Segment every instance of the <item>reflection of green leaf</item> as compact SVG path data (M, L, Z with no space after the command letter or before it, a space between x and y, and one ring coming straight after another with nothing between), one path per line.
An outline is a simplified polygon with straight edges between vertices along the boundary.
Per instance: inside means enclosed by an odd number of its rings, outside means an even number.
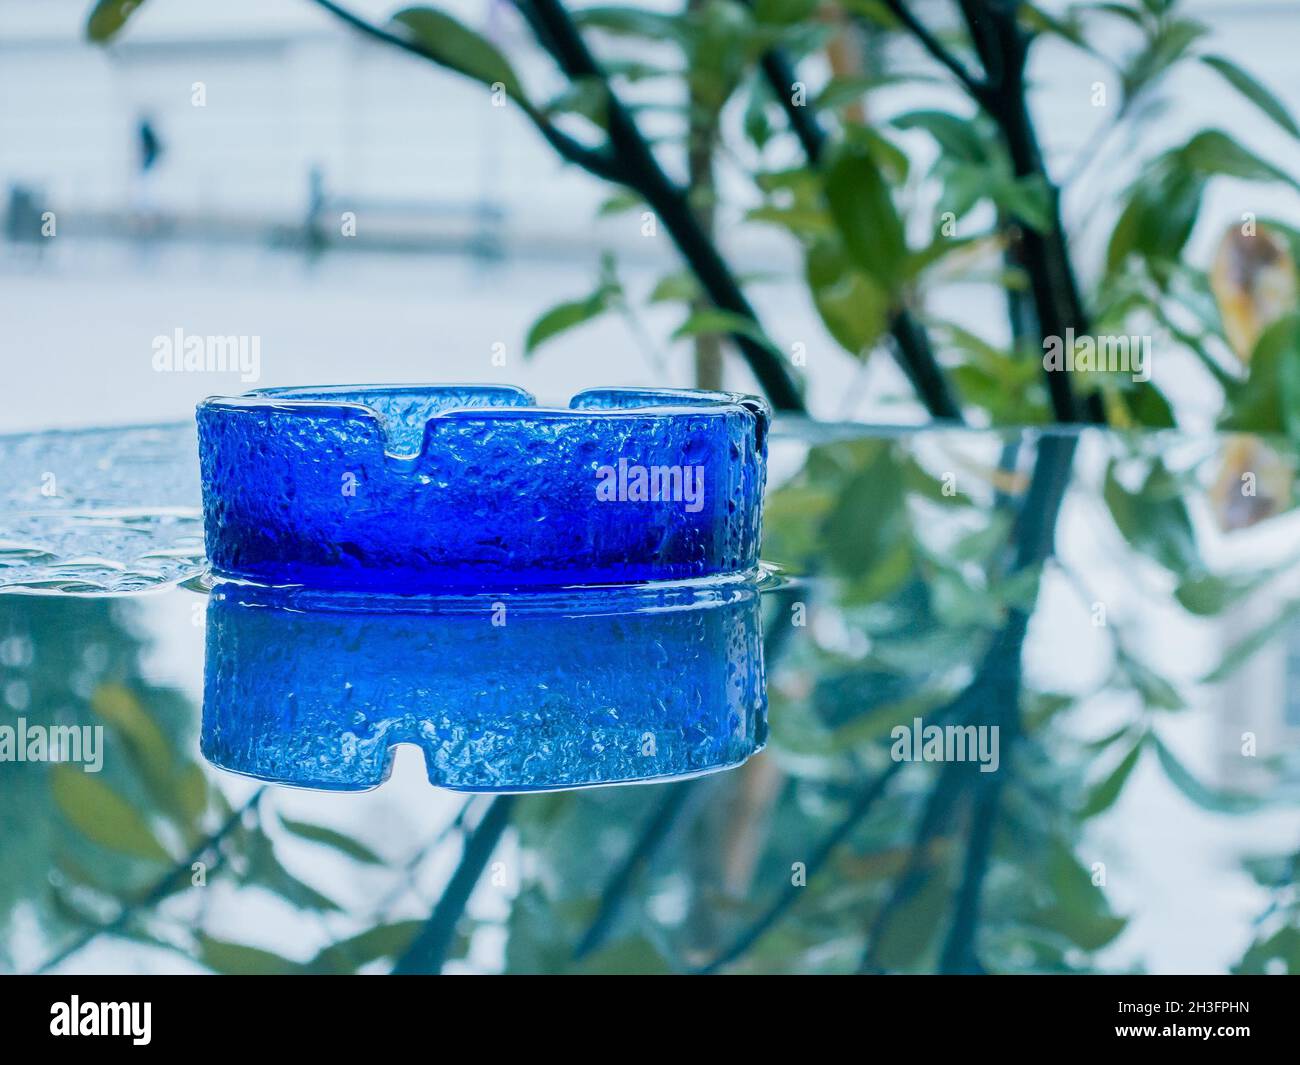
M314 972L327 973L353 972L364 965L382 958L392 958L400 956L425 924L424 920L414 919L379 925L347 939L324 948L308 966Z
M71 824L90 840L113 851L158 861L170 860L167 851L157 840L145 819L130 803L96 777L66 763L52 765L50 772L51 792L60 809Z
M91 697L91 708L123 737L134 765L155 796L166 802L172 794L171 776L173 759L171 745L132 691L119 683L105 683L96 688Z
M280 862L270 840L260 831L255 831L248 841L249 864L248 879L272 891L299 908L320 911L337 911L341 908L332 900L300 880L286 869Z
M493 44L449 15L429 7L412 7L397 12L392 20L404 27L419 46L447 66L487 85L502 84L509 95L522 101L524 96L521 84L509 63Z
M823 530L826 555L830 562L847 575L856 576L865 575L876 565L889 558L899 543L906 544L907 526L904 502L904 486L899 465L894 459L891 445L883 441L872 441L864 451L864 462L842 489L837 504L830 514Z
M1280 962L1284 973L1291 975L1300 975L1300 928L1289 925L1279 929L1271 935L1253 944L1233 971L1242 974L1275 974L1276 963Z
M1209 811L1221 813L1239 813L1257 808L1260 804L1254 797L1242 794L1220 792L1210 788L1195 778L1160 739L1152 733L1151 740L1166 776L1183 795L1196 805Z
M1211 574L1193 574L1181 581L1174 594L1180 604L1191 613L1203 616L1210 616L1220 613L1259 586L1261 578L1236 580Z
M1094 816L1111 807L1121 794L1124 786L1140 758L1144 746L1140 737L1112 771L1108 774L1091 789L1081 811L1081 816L1085 818Z
M579 971L584 974L597 974L622 975L630 973L653 975L667 975L673 970L651 941L643 936L625 938L610 944L584 958Z
M303 971L301 965L273 952L250 946L216 939L204 933L198 933L198 959L207 967L220 974L243 975L282 975Z
M1153 461L1142 486L1135 492L1129 492L1118 480L1114 463L1108 468L1103 491L1104 498L1121 533L1133 547L1177 574L1199 569L1199 556L1191 520L1177 482L1160 461Z
M323 826L281 818L281 823L286 830L304 839L333 848L357 861L365 864L382 865L384 861L372 851L359 842L344 834Z
M1203 678L1203 683L1215 684L1223 681L1272 640L1282 626L1286 624L1300 612L1300 603L1292 603L1271 620L1252 633L1242 638L1225 651L1215 669Z
M931 942L942 922L942 914L948 899L948 885L942 871L930 870L917 874L923 878L921 884L895 911L886 923L873 947L876 961L886 970L895 970L907 967L919 959Z
M972 506L973 502L970 496L956 488L956 477L948 483L932 474L913 457L909 455L900 460L907 489L919 497L942 505ZM1007 523L1002 517L992 516L988 524L969 536L974 547L973 537L995 534L1000 541L1004 541ZM986 552L978 550L966 557L984 557Z
M1185 705L1181 696L1172 684L1138 659L1121 649L1116 654L1116 666L1124 681L1138 693L1145 707L1155 710L1179 710Z
M1113 941L1125 927L1125 919L1112 915L1102 889L1094 885L1087 869L1080 864L1069 847L1061 840L1054 838L1050 841L1047 867L1048 883L1052 891L1052 903L1029 916L1030 923L1056 932L1084 950L1095 951Z
M1228 389L1226 410L1220 421L1220 428L1246 431L1264 434L1290 432L1294 438L1300 438L1297 428L1300 400L1296 369L1300 364L1300 317L1292 313L1267 326L1255 343L1246 380Z

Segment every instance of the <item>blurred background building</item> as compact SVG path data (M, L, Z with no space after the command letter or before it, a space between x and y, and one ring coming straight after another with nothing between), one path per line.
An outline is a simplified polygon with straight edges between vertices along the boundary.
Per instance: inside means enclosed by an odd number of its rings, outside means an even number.
M0 404L0 429L180 418L203 395L242 387L240 382L151 372L151 339L174 332L261 337L263 385L346 380L426 379L515 381L555 400L594 382L690 384L690 352L666 340L679 321L670 310L652 308L640 324L607 319L524 361L521 343L530 323L549 305L590 292L601 251L614 251L634 300L676 263L665 236L644 237L637 212L597 218L597 207L613 190L559 160L513 107L493 108L481 86L359 37L308 2L152 0L106 50L83 39L89 0L0 0L0 180L11 243L0 246L0 300L10 388ZM739 273L769 276L754 298L777 341L809 348L812 405L818 415L912 421L920 417L890 359L874 359L866 372L828 343L801 290L778 280L798 262L786 238L765 227L736 225L750 186L724 169L723 245ZM1099 119L1089 94L1101 70L1070 51L1036 50L1040 123L1056 169L1083 168L1066 201L1075 216L1105 216L1097 186L1117 179L1110 163L1090 169L1085 146ZM1298 111L1300 94L1283 27L1300 27L1300 9L1282 0L1203 0L1188 9L1213 27L1215 49L1242 62ZM1212 119L1272 153L1276 162L1300 164L1300 153L1271 135L1266 121L1212 82L1190 83L1162 131L1174 137ZM508 4L498 0L456 0L442 6L495 40L542 100L561 85ZM942 86L899 89L899 109L924 106L950 92ZM980 295L955 287L935 298L978 311ZM814 90L829 74L816 57L799 68ZM353 8L382 22L392 4L358 0ZM793 157L794 145L777 143L769 154L772 166ZM1225 221L1237 217L1230 193L1216 187ZM39 236L44 212L53 211L58 239ZM356 215L355 237L340 235L343 213ZM730 384L749 386L747 372L736 363Z

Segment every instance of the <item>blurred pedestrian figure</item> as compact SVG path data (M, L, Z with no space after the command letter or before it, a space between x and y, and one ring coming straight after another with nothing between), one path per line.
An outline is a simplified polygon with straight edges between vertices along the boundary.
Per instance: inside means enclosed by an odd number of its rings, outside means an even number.
M151 118L142 114L138 120L135 135L137 164L134 175L132 201L133 227L138 235L144 236L151 235L157 231L161 222L155 201L155 187L159 161L164 153L164 146Z

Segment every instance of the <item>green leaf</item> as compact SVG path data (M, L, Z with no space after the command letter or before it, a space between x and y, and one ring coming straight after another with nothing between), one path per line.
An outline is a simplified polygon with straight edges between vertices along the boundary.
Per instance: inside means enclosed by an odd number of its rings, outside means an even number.
M867 354L885 332L888 322L888 299L886 293L869 278L849 265L840 243L821 239L809 245L805 259L805 275L817 310L830 335L851 355L861 358Z
M50 772L51 792L56 803L67 820L88 839L113 851L160 862L170 861L170 855L157 839L142 814L125 799L93 775L65 763L52 765Z
M510 64L492 43L451 16L430 7L410 7L397 12L392 20L405 28L413 41L440 63L487 85L502 84L509 95L522 102L526 101L522 86Z
M1129 190L1129 199L1114 227L1107 249L1106 261L1108 274L1118 273L1132 255L1149 263L1177 263L1195 226L1204 193L1206 176L1182 164L1175 155L1163 156L1153 167L1143 172Z
M578 27L601 30L612 35L636 37L659 41L679 41L684 37L685 29L682 18L676 15L632 7L616 6L597 6L574 10L570 16Z
M1092 817L1111 807L1120 795L1127 780L1140 759L1143 747L1141 737L1111 772L1091 789L1080 814L1084 818Z
M592 77L577 78L545 105L544 112L548 117L563 113L579 115L601 129L606 129L608 124L609 92L601 79Z
M820 0L754 0L753 9L755 18L759 23L775 25L790 25L799 23L813 15L817 8Z
M628 190L619 190L608 197L601 203L597 211L598 217L607 217L625 213L643 206L645 200L639 194Z
M1300 190L1300 183L1291 175L1243 146L1228 134L1220 130L1208 129L1195 134L1176 154L1190 168L1202 174L1224 176L1255 182L1278 182Z
M123 27L127 21L142 4L144 0L97 0L88 17L85 27L85 34L88 40L101 44L109 42Z
M1201 56L1202 62L1213 69L1276 123L1294 137L1300 137L1300 130L1282 102L1251 75L1224 57L1215 55Z
M1202 809L1220 813L1240 813L1258 808L1260 804L1259 799L1246 795L1215 791L1196 779L1158 737L1152 734L1151 738L1161 766L1170 782L1188 799Z
M772 138L773 130L768 116L769 106L776 101L768 83L759 75L751 78L743 119L743 127L746 135L755 148L761 152Z
M621 294L614 286L600 285L593 294L583 299L561 303L542 314L530 328L525 341L525 356L531 356L540 345L560 334L595 319L614 306Z
M692 302L700 298L702 290L695 276L691 272L682 271L669 274L659 279L648 298L649 303L678 302Z
M199 961L215 972L228 975L280 975L301 972L304 966L269 951L241 944L220 940L201 932L197 936Z
M772 224L784 228L796 237L806 240L815 240L834 232L831 221L825 210L815 206L802 204L786 205L765 204L751 209L745 214L748 221Z
M1132 56L1121 71L1124 97L1123 107L1126 112L1140 94L1152 86L1171 68L1188 54L1192 45L1209 31L1205 25L1191 19L1158 20L1155 32L1150 36L1144 49Z
M900 130L923 130L931 135L945 154L968 163L979 164L989 162L988 155L971 119L938 110L916 110L897 116L890 123Z
M344 834L323 826L281 818L281 823L286 830L299 837L334 849L364 864L380 865L384 864L383 860L361 843Z
M716 309L706 309L691 315L672 333L672 339L677 340L693 336L712 334L745 336L765 346L770 346L770 342L759 326L751 319L743 315Z
M1051 230L1053 223L1052 214L1051 193L1046 181L1041 175L1033 175L1018 179L1009 177L1000 179L991 174L987 192L999 208L1025 225L1041 233Z
M904 277L907 252L902 222L894 206L888 185L872 153L858 144L850 144L836 151L825 172L825 192L830 211L850 259L872 280L892 296Z

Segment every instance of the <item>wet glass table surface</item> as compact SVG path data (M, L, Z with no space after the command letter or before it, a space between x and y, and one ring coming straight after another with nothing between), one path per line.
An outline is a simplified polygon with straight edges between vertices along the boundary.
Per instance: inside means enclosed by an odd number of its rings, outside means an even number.
M0 841L0 967L22 971L480 971L1295 971L1300 968L1300 908L1293 885L1300 834L1300 539L1289 450L1252 437L778 425L771 441L763 555L776 569L756 590L541 608L494 629L480 612L327 610L211 591L205 580L192 426L0 436ZM317 714L333 707L332 745L276 763L294 736L327 734ZM214 768L199 742L215 762L271 779L323 787L381 787L344 794L289 788ZM69 758L55 762L29 744L59 735ZM438 905L469 883L465 906ZM631 779L637 786L563 790Z

